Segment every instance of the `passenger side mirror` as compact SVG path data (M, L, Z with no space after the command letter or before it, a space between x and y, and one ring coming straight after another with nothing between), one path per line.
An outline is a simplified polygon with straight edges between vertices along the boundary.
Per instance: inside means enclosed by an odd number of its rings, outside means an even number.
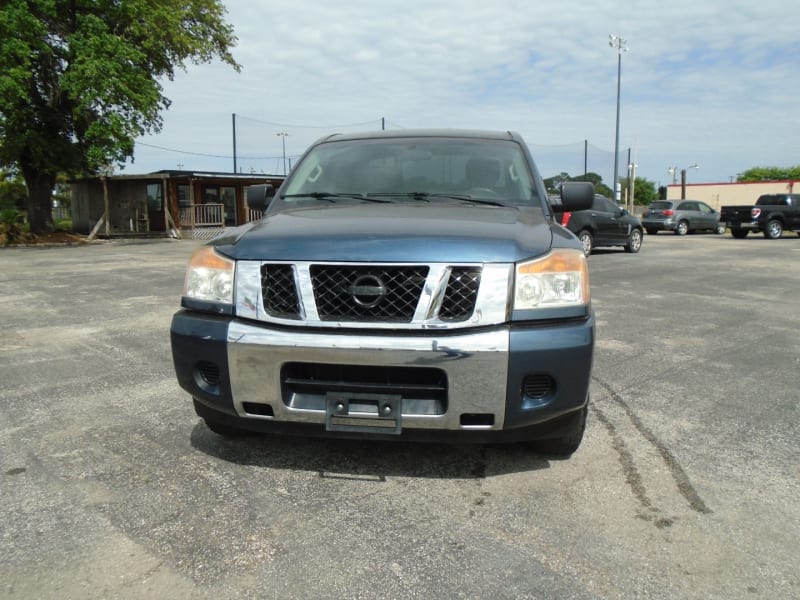
M249 186L247 190L247 203L250 209L265 211L274 197L275 195L275 187L271 184L259 184Z
M566 182L561 185L560 196L561 201L560 205L553 205L553 210L558 212L586 210L591 209L594 200L595 192L595 188L593 184L589 182Z

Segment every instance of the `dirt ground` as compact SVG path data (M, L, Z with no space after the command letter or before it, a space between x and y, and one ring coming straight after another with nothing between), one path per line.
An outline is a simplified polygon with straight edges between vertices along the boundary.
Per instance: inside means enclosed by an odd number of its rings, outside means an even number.
M14 239L9 241L6 233L0 232L0 246L21 246L44 245L74 245L87 243L87 238L85 236L61 230L40 234L35 234L24 232Z

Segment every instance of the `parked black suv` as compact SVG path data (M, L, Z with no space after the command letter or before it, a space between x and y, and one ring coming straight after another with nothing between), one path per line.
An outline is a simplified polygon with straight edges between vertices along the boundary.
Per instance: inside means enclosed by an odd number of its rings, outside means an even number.
M636 253L640 250L643 237L643 229L639 219L629 214L627 210L620 208L612 200L596 193L591 209L578 211L566 211L562 214L560 223L576 235L582 243L585 256L589 256L595 247L623 246L626 252ZM554 202L558 202L557 197Z

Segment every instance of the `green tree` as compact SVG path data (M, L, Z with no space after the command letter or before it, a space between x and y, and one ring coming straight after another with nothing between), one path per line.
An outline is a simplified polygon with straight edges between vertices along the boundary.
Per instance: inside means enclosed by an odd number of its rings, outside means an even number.
M611 188L602 182L602 177L598 174L593 172L589 172L583 175L572 177L566 171L552 177L544 179L545 186L548 192L556 195L559 191L561 183L572 181L585 182L589 182L594 184L596 193L603 195L610 198L613 197Z
M21 210L25 207L27 200L27 190L24 183L18 175L12 171L4 169L0 169L0 210L9 209L14 209Z
M587 172L589 173L572 178L572 181L584 181L593 183L595 187L596 193L600 194L609 198L613 198L613 193L610 187L603 183L601 175L593 172Z
M658 192L655 183L644 178L636 176L634 190L634 204L646 206L658 199ZM620 184L623 191L623 198L626 191L630 189L630 182L629 178L620 178Z
M549 193L558 194L561 184L572 180L569 174L565 172L562 172L557 175L543 180L546 188Z
M4 0L0 9L0 165L14 166L23 176L28 192L28 217L33 234L52 230L51 197L59 172L72 176L96 173L101 167L133 157L136 136L161 131L161 114L171 103L163 94L162 78L172 79L176 68L185 70L187 62L200 65L217 57L238 71L240 67L229 52L236 42L232 27L224 21L225 9L219 0Z
M800 179L800 165L791 167L753 167L739 174L737 178L737 182L779 181L784 180L795 180Z

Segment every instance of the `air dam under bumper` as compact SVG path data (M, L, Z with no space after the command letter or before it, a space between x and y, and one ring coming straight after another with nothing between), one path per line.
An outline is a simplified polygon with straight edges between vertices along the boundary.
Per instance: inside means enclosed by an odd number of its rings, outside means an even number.
M369 333L362 331L300 331L296 329L267 327L240 320L181 310L173 318L171 333L174 364L180 385L194 397L197 411L202 417L246 429L315 435L395 437L401 431L404 438L506 441L557 435L562 418L585 406L588 397L594 340L594 318L541 325L507 325L467 332ZM399 419L380 422L382 408L399 413ZM346 417L338 420L334 405L344 399Z

